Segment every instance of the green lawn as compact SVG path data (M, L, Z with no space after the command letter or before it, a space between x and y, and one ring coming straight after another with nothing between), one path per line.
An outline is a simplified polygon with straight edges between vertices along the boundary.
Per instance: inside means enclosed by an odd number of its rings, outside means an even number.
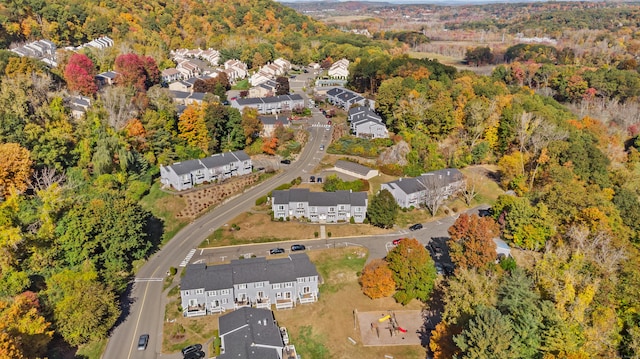
M250 88L249 81L248 79L244 79L234 84L236 85L232 86L232 90L247 90Z

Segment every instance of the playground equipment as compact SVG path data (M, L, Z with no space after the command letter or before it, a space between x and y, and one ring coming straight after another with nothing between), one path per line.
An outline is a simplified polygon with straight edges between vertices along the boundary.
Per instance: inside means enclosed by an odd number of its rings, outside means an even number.
M400 326L399 325L396 318L395 313L391 312L389 315L385 315L378 320L381 324L382 323L388 320L390 324L385 328L390 331L390 335L393 336L398 334L398 332L405 333L408 331ZM378 327L377 323L371 323L372 330L375 329L379 337Z

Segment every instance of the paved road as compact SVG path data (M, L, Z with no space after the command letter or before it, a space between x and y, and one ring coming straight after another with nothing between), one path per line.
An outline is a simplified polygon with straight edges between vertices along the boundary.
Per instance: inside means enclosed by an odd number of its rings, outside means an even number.
M154 254L138 272L130 294L131 303L129 314L114 330L109 340L103 358L110 359L137 358L180 358L180 355L161 354L161 338L164 314L163 287L162 279L170 267L178 267L192 249L197 247L212 231L228 222L255 204L255 200L279 185L288 182L299 176L305 177L319 162L323 155L319 148L321 144L328 145L329 133L324 127L310 127L310 141L296 161L289 165L287 170L231 199L186 226L168 243L158 252ZM150 334L149 345L145 351L137 351L137 341L140 335L146 333ZM311 122L326 123L326 119L316 110Z

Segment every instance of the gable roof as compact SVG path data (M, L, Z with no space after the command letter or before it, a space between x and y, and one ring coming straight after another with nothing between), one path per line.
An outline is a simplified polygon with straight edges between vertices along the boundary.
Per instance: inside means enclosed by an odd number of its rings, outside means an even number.
M238 161L243 161L250 160L250 157L242 150L239 151L227 152L214 155L200 159L194 159L181 162L177 162L171 165L166 166L169 170L173 170L177 175L184 175L200 169L210 169L219 167Z
M196 170L205 169L205 168L200 161L196 159L191 159L193 160L189 160L182 162L177 162L167 167L171 168L176 174L180 176L186 174L196 171Z
M310 192L309 189L291 189L289 190L274 190L272 193L274 204L288 204L292 202L307 202L311 206L336 206L342 204L349 204L353 206L366 206L367 196L366 192L337 191L335 192Z
M279 359L279 353L284 346L281 334L271 310L246 307L244 307L224 315L219 318L219 329L220 335L223 339L225 352L217 357L222 359L226 358L269 359Z
M285 127L289 125L290 123L289 119L286 117L280 116L282 117L270 116L258 116L258 119L265 125L277 125L275 124L280 123Z
M395 181L385 183L392 188L398 187L406 194L417 193L426 189L425 186L433 182L434 178L440 180L439 185L445 186L463 179L464 178L461 172L458 169L450 168L430 172L414 178L401 178Z
M359 164L354 162L342 160L338 160L335 164L335 167L343 169L351 172L356 173L362 176L366 176L372 169L372 168L365 166Z
M317 276L318 272L305 253L292 254L288 257L268 260L264 257L260 257L237 260L233 260L228 264L208 266L204 264L188 264L185 274L181 280L180 285L181 290L202 289L206 291L232 288L234 284L252 283L266 281L273 283L291 282L296 281L298 277Z

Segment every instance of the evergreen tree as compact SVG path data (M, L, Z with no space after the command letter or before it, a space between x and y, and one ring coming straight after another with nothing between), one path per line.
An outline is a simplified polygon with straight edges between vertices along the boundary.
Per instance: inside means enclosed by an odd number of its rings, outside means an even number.
M501 312L494 308L480 307L477 312L478 314L470 320L468 326L461 334L454 336L454 341L461 351L460 355L456 358L463 359L510 359L518 357L511 346L514 335L512 324L508 317L504 316Z
M371 224L378 227L387 228L393 227L399 208L399 206L391 193L387 190L382 190L376 195L374 195L366 212Z

